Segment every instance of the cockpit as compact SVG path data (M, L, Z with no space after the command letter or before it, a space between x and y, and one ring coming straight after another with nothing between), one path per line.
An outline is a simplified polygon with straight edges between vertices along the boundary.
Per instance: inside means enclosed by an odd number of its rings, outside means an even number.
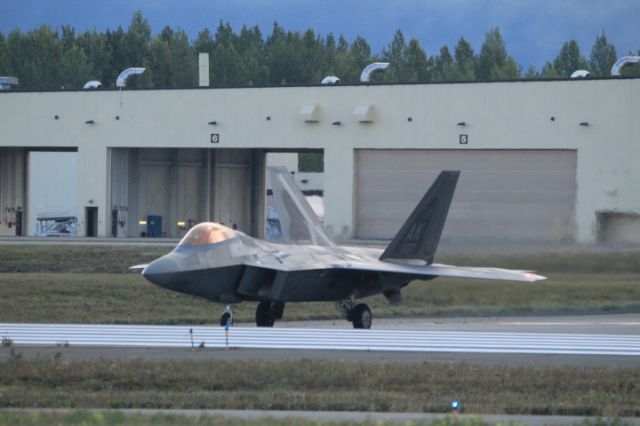
M190 229L186 235L182 239L178 245L181 246L200 246L219 243L236 237L236 233L231 229L221 224L209 222L205 222L197 225Z

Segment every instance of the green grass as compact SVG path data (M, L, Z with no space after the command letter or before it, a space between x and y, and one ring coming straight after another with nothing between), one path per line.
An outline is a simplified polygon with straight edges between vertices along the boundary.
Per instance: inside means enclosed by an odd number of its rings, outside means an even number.
M137 274L78 274L5 273L0 275L0 322L116 323L163 324L193 324L216 323L222 311L222 306L203 299L173 292L152 285ZM492 281L441 278L430 281L414 282L404 289L405 305L390 306L382 295L367 299L376 318L410 316L465 316L546 313L627 312L640 312L640 280L637 275L607 274L573 275L565 274L551 274L549 280L533 284ZM291 303L286 306L284 320L341 319L332 303ZM253 322L256 303L246 302L236 305L234 313L237 321Z
M57 246L19 245L0 245L0 322L124 323L175 324L217 323L222 307L202 299L163 290L148 283L139 274L124 274L132 264L145 263L167 252L171 247L145 246L82 246L66 244ZM640 312L640 252L558 253L461 257L444 257L439 261L465 265L485 265L521 269L535 269L548 276L548 280L535 284L441 278L426 282L414 282L403 290L405 305L391 307L382 296L367 299L376 317L419 316L466 316L546 313ZM296 303L287 305L284 319L289 320L339 318L332 303ZM236 305L236 321L254 321L255 302Z
M448 412L451 400L460 400L465 414L517 414L603 416L640 416L640 369L625 367L484 367L467 364L385 364L384 369L377 364L304 360L276 362L256 361L177 361L155 362L142 360L124 361L109 360L93 361L72 361L62 358L12 359L0 363L0 408L34 407L87 408L136 408L247 409L430 412Z
M0 273L11 272L97 273L103 272L116 273L125 273L130 266L146 263L171 251L172 247L156 246L124 246L120 245L108 246L97 245L95 246L66 244L56 245L0 245Z
M102 272L121 273L127 272L127 268L135 264L146 263L170 251L172 247L151 245L129 246L74 245L69 243L57 245L0 245L0 272L59 272L92 273ZM436 257L436 262L473 266L492 266L505 268L537 270L543 274L556 273L627 273L640 274L640 250L620 252L585 252L535 253L511 255L476 255L472 256L444 255Z

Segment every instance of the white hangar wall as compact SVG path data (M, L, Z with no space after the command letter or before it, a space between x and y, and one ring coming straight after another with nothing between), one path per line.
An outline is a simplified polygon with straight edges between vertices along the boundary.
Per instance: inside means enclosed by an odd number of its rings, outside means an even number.
M111 235L111 148L214 149L300 150L307 149L323 150L325 159L325 227L337 239L348 239L358 235L364 224L358 212L358 152L379 150L428 151L482 151L523 150L526 159L526 151L565 151L573 153L575 164L575 185L572 190L570 180L563 183L574 193L572 233L569 237L584 242L594 242L600 237L640 239L640 194L636 186L640 179L640 122L636 119L640 104L640 79L594 80L546 81L406 85L336 86L167 90L0 93L0 145L4 147L47 148L78 148L78 208L80 223L89 199L99 210L98 235ZM561 224L562 232L553 235L566 235L566 226ZM437 161L429 166L434 170L440 165ZM472 163L463 172L473 170ZM461 214L452 209L452 217Z

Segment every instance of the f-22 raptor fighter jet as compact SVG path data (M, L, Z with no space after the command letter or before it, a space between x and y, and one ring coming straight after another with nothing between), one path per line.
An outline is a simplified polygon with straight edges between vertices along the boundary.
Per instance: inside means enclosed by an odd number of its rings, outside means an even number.
M460 172L443 170L386 249L337 246L325 233L321 224L288 172L283 168L269 168L269 174L273 195L279 216L283 244L256 239L220 224L207 222L196 225L188 232L173 251L147 265L138 265L131 268L141 270L147 280L166 289L203 297L227 305L219 323L224 326L232 320L232 305L245 301L258 302L255 318L257 326L270 327L283 316L285 304L291 302L334 301L343 315L356 328L371 328L372 314L370 308L356 300L383 293L391 304L402 303L401 289L414 280L429 280L441 276L534 282L546 278L528 271L452 266L433 263L435 255Z

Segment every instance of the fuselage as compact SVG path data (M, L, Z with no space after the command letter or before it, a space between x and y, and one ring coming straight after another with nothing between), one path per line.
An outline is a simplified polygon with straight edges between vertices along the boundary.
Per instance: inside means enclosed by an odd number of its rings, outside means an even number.
M176 247L173 251L147 265L142 275L152 283L171 290L203 297L226 304L246 300L315 301L342 300L355 293L362 297L401 287L408 283L407 277L394 277L388 274L357 270L332 270L326 266L340 262L376 263L383 250L373 248L277 244L253 238L239 231L229 229L219 224L203 223L193 228Z

